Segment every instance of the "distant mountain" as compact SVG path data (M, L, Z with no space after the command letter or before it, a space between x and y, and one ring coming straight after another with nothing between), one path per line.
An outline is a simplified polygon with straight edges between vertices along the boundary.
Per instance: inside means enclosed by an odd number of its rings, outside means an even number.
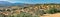
M7 1L0 1L0 7L4 7L13 6L22 6L20 7L29 6L33 4L29 4L21 3L11 3Z
M0 6L12 6L13 4L9 2L5 1L0 1Z
M34 6L36 4L32 4L20 3L11 3L7 1L0 1L0 7L4 7L13 6L19 6L23 7L30 6ZM44 3L47 4L57 4L55 3ZM59 5L60 5L60 4L59 3Z
M23 6L25 4L23 3L12 3L5 1L0 1L0 7L4 7L11 6Z
M14 3L15 7L16 5L19 6L23 7L30 6L34 6L36 4L32 4L20 3Z
M13 3L14 6L22 6L22 7L26 4L22 3Z

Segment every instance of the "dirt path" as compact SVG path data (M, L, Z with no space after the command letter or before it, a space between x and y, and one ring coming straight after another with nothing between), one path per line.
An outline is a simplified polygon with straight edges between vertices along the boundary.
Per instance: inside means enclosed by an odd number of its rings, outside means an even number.
M40 17L60 17L60 13L55 13L57 14L46 14L43 16Z

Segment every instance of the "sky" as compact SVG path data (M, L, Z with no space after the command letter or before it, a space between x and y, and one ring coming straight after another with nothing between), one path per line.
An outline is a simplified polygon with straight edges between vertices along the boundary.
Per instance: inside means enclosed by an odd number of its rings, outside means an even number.
M45 3L60 3L60 0L0 0L1 1L7 1L13 3L23 3L34 4Z

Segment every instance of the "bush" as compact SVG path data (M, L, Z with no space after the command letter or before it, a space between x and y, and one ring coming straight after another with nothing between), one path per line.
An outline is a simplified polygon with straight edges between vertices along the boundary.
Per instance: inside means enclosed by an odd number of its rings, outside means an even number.
M37 16L32 16L31 14L24 12L20 12L22 13L15 15L17 16L12 15L14 16L9 16L12 17L39 17L36 15Z
M53 14L57 12L58 11L54 8L51 8L53 9L47 10L48 15L49 14Z
M60 13L60 9L57 9L57 13Z
M23 12L23 14L21 11L20 17L39 17L37 16L32 16L31 14Z

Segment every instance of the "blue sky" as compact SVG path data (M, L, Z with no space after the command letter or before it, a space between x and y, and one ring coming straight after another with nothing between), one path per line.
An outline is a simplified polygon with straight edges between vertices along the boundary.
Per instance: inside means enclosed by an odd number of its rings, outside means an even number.
M26 3L31 4L42 3L60 3L60 0L0 0L1 1L7 1L13 3Z

